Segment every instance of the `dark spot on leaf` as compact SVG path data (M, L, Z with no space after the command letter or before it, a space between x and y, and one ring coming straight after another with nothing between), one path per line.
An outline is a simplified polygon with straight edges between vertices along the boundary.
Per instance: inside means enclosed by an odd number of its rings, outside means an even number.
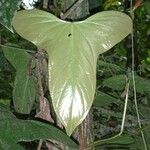
M68 36L69 37L73 34L69 33Z

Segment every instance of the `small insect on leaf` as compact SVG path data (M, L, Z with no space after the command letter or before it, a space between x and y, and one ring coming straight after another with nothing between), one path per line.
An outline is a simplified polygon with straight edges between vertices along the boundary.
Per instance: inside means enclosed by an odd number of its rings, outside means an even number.
M73 34L69 33L68 36L69 37Z

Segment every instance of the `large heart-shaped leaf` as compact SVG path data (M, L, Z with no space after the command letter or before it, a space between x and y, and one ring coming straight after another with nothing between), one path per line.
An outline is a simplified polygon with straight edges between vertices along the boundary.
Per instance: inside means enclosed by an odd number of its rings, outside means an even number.
M105 52L128 35L132 29L132 22L130 18L126 15L122 13L114 11L107 11L96 14L90 17L83 21L75 22L69 22L61 20L53 15L49 13L43 11L37 10L32 10L28 11L24 10L17 13L13 20L13 25L18 34L30 41L39 47L46 50L49 56L49 87L51 95L54 108L57 115L65 127L68 135L70 135L77 126L81 123L88 113L93 101L94 97L96 82L96 68L97 58L99 54Z

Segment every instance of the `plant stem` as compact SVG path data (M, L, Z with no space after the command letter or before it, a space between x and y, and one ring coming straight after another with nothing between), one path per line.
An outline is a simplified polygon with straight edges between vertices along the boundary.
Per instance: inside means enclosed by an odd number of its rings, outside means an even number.
M126 90L125 88L126 92L126 94L125 101L124 110L122 120L121 129L119 135L121 135L123 133L125 124L126 115L128 102L129 90L130 81L129 81L126 86Z
M142 129L141 119L140 118L138 106L137 101L136 87L135 78L134 67L135 63L135 59L134 46L134 33L132 29L131 37L132 39L131 40L132 44L131 42L132 46L132 75L133 85L134 99L135 106L136 110L137 118L140 130L141 128ZM145 150L148 150L147 144L146 143L145 136L142 130L141 130L141 134ZM131 12L131 17L134 22L134 13L132 9L133 7L133 1L131 0L131 5L130 8L131 10L130 14Z
M41 150L42 145L43 141L44 140L40 140L39 143L37 150Z

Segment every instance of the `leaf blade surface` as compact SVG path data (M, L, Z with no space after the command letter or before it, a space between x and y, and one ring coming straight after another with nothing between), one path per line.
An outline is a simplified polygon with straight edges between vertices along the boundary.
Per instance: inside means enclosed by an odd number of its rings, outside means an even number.
M68 135L71 135L73 131L85 118L89 111L93 102L95 92L96 82L96 67L97 59L98 55L106 51L112 47L119 42L131 32L132 26L132 22L130 18L126 15L119 12L113 11L98 13L90 17L83 21L77 22L70 22L64 21L59 19L53 15L39 10L31 10L29 11L21 11L17 13L13 20L13 25L15 29L21 36L30 41L39 47L46 50L49 56L49 63L48 67L49 71L49 87L51 95L54 108L57 115L65 127ZM123 27L126 22L127 28L119 29L122 25Z
M35 77L29 74L31 68L32 71L32 67L30 66L32 63L32 56L28 54L25 50L14 47L4 46L2 46L3 51L5 56L15 69L16 70L16 74L14 83L13 92L13 100L14 106L16 111L20 113L29 114L32 108L33 104L35 100L36 91L35 84Z
M66 145L67 145L72 149L77 149L78 147L78 146L72 139L59 129L50 124L44 123L39 121L31 120L24 120L18 119L5 107L0 105L0 114L1 112L0 119L1 123L0 124L0 129L1 127L0 134L0 148L3 150L3 149L8 150L15 149L20 150L19 145L17 145L18 142L25 141L31 141L43 139L44 140L50 139L54 139L59 141Z

